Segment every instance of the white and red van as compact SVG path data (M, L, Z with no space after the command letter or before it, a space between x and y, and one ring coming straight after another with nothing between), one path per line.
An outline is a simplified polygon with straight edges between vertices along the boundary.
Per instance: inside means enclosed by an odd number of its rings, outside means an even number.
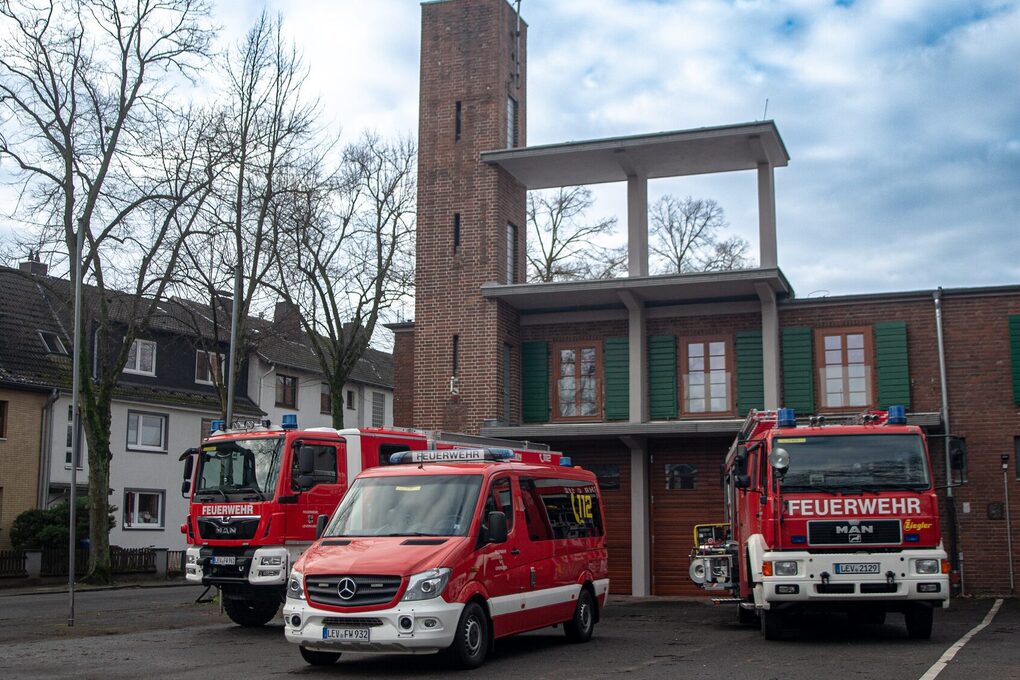
M392 466L369 469L358 476L327 524L321 519L322 536L295 564L289 580L284 616L286 638L299 646L304 660L314 665L333 665L343 651L394 653L446 653L457 667L479 667L497 638L563 623L568 640L582 642L589 640L608 594L607 554L600 493L594 473L570 466L569 459L556 454L524 454L504 448L415 451L394 454Z

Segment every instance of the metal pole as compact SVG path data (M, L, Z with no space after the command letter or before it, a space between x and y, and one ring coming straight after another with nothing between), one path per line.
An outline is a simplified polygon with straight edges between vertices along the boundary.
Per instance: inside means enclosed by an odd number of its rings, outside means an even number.
M81 339L82 333L82 292L84 275L82 258L85 226L83 220L79 220L75 248L74 265L71 273L75 277L73 325L72 398L71 420L72 432L71 480L70 484L68 581L69 595L69 613L67 625L73 627L75 618L76 536L77 468L80 460L81 440L79 424L80 418L80 373L82 349Z
M231 332L229 356L227 375L227 403L225 417L225 427L229 429L233 426L233 409L234 405L235 381L233 373L235 364L238 338L238 331L242 281L242 268L240 258L235 266L234 293L231 314Z
M1015 588L1013 558L1013 551L1011 525L1011 516L1009 499L1008 468L1009 455L1002 455L1003 461L1002 465L1004 490L1006 528L1007 534L1007 559L1009 570L1010 592L1015 592Z
M952 482L951 455L950 447L951 443L949 413L948 386L943 325L942 300L942 288L938 287L933 296L936 315L936 324L940 379L941 405L941 414L944 432L944 460L946 479L946 488L947 518L950 530L949 539L949 556L960 576L960 593L964 593L964 584L962 571L960 567L963 557L959 547L956 508Z

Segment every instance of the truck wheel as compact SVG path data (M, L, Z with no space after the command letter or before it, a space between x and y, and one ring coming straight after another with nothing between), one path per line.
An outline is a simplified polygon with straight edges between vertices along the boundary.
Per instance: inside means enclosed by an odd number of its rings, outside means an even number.
M259 627L269 622L275 617L280 605L279 600L269 598L249 600L228 599L224 598L223 603L224 609L231 620L242 627Z
M488 620L481 606L476 602L469 602L465 607L458 623L452 645L446 651L447 657L451 664L462 669L471 669L479 667L484 661L488 652L489 642L489 629Z
M908 635L912 639L930 639L932 630L933 618L933 609L923 605L919 605L905 611L905 619Z
M329 666L333 665L337 662L341 655L340 653L315 651L300 647L300 653L304 660L309 664L315 666Z
M573 617L568 621L564 623L564 631L568 640L574 643L582 643L590 640L594 631L595 619L595 601L589 590L582 588L577 603Z
M782 639L784 619L783 615L780 611L763 609L759 611L759 616L761 631L764 638L769 641Z
M738 605L738 624L745 626L749 626L758 625L758 614L756 609L751 609Z

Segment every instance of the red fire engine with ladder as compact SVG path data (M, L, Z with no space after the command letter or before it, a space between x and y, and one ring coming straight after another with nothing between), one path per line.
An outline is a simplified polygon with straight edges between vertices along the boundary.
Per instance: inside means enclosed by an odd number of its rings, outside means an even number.
M180 455L185 464L182 494L190 497L189 514L181 529L190 545L185 554L185 579L219 589L224 610L233 621L242 626L260 626L272 620L285 598L287 579L292 565L317 537L317 525L331 515L354 478L364 469L389 464L392 455L405 451L435 450L497 446L511 449L518 458L558 463L560 457L545 446L452 433L397 428L297 429L296 414L285 414L279 427L273 427L266 421L251 423L246 428L225 429L222 421L214 421L212 436Z
M737 604L741 624L759 623L765 639L781 639L786 623L809 607L844 611L858 623L883 623L887 612L904 613L908 633L912 639L930 638L934 608L949 606L949 565L940 535L938 503L925 438L920 428L908 424L903 406L891 406L888 411L872 411L853 417L814 416L799 425L792 409L750 412L724 462L725 523L696 526L690 569L690 579L706 590L731 592L731 597L716 598L715 602Z

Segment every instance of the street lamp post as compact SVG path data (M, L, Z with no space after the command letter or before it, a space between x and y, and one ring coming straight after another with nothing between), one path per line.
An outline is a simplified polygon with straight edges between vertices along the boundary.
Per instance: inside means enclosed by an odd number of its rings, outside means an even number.
M84 220L79 219L76 237L74 265L71 273L75 276L73 329L72 396L71 423L72 429L71 477L69 499L69 547L68 568L69 606L68 627L74 626L75 616L76 516L77 467L81 458L81 433L78 425L80 418L80 383L82 320L82 291L84 274L82 258L85 226Z
M1009 458L1009 454L1001 454L1001 465L1003 474L1004 494L1004 513L1006 521L1007 543L1007 557L1010 587L1010 593L1015 592L1015 588L1013 558L1013 550L1011 526L1011 516L1009 498L1009 485L1008 480Z

